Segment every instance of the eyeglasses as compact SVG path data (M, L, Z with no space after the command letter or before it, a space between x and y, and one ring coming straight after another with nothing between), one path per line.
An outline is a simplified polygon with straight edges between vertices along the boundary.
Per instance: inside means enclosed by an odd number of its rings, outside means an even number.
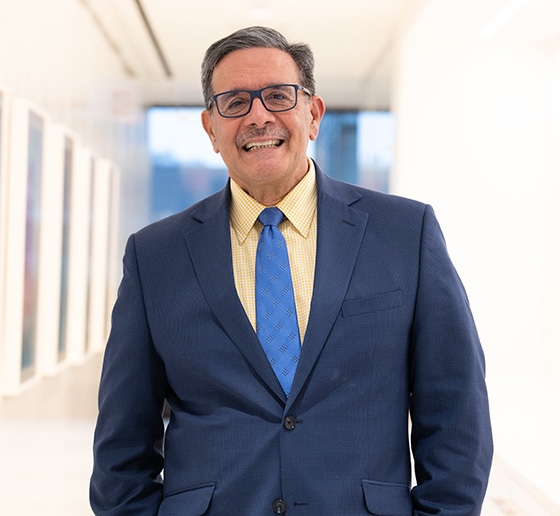
M271 112L284 112L292 109L297 105L298 99L298 91L302 91L311 97L312 93L306 88L298 85L290 84L281 84L269 86L256 90L234 90L221 93L214 95L210 100L208 107L214 102L219 113L222 117L229 118L238 118L246 115L251 111L253 100L256 98L260 99L264 107Z

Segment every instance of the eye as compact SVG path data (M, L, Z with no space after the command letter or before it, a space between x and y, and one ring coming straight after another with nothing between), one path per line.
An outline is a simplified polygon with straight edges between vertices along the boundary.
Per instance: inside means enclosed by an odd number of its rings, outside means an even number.
M274 90L270 92L270 93L267 97L267 99L273 100L277 100L281 101L286 99L286 95L284 91L278 90Z
M226 105L226 109L235 109L246 105L248 101L246 97L238 96L228 99Z
M293 92L291 88L283 87L271 87L265 91L265 101L268 105L285 107L286 106L291 106L294 102L294 97Z
M227 114L235 114L244 110L245 110L250 102L250 96L245 92L232 92L218 97L219 107L220 111Z

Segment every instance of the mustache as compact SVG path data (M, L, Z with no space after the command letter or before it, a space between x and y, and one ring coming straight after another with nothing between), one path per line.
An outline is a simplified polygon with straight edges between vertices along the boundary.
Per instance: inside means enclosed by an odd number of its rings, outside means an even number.
M269 128L254 128L246 131L240 134L236 137L235 142L238 147L244 147L250 140L260 138L285 140L290 135L286 129L280 128L273 129Z

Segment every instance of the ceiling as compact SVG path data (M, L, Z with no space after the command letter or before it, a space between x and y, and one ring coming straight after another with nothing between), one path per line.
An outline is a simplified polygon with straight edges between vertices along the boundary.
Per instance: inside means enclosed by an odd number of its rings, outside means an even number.
M461 21L478 40L480 30L484 28L488 34L480 33L480 40L505 41L519 43L542 43L560 37L560 0L472 0L467 5L461 0L288 0L279 3L268 0L216 0L209 2L190 0L78 0L88 11L120 62L122 69L141 95L143 105L200 105L203 100L200 91L200 66L205 50L211 43L240 28L251 25L266 25L280 30L290 41L303 41L311 45L315 55L318 93L324 98L329 109L363 109L386 110L391 108L391 81L395 74L395 58L398 41L404 27L417 16L429 17L433 27L448 26L451 31L456 30Z
M266 25L280 30L289 40L306 42L312 47L316 60L316 77L319 93L331 108L356 108L387 109L389 105L391 66L391 51L397 26L412 8L421 4L423 0L289 0L275 2L268 0L218 0L211 2L185 0L80 0L95 18L98 25L117 54L130 79L140 84L145 104L170 104L189 105L201 103L200 82L200 66L205 50L211 43L240 28L251 25Z

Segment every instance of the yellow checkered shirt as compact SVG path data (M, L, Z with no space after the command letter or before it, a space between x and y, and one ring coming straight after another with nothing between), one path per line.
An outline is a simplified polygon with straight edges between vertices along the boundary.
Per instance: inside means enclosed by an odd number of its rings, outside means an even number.
M309 169L306 175L277 205L286 217L281 223L279 227L287 243L301 342L303 342L308 321L313 288L316 250L317 220L316 215L317 195L314 163L309 159ZM265 207L242 190L232 179L230 183L232 198L230 214L230 224L234 278L237 291L242 304L252 325L256 329L255 288L255 264L256 250L262 226L257 217Z

